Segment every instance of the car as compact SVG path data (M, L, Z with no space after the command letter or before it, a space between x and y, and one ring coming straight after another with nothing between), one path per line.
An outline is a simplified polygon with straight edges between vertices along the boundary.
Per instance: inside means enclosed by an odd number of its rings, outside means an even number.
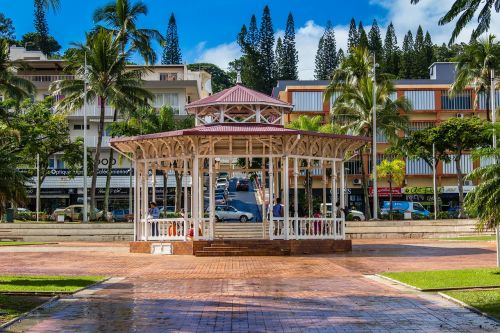
M225 178L218 178L216 181L216 187L220 186L224 185L222 186L228 187L229 183L229 181Z
M215 198L215 204L218 205L225 205L227 203L226 198L222 195L216 195Z
M251 182L247 179L241 179L237 181L236 188L237 191L249 191L250 183Z
M215 206L215 216L217 221L226 220L238 220L241 222L246 222L252 220L254 217L252 213L248 212L240 211L235 208L232 206L227 206L217 205L219 206Z
M128 220L127 214L128 216L129 214L129 210L127 209L116 209L118 210L114 210L110 213L112 213L112 221L115 222L127 222Z
M228 172L219 172L218 175L218 179L222 179L221 178L228 180L230 179L229 174Z
M356 210L349 210L347 216L348 219L355 221L364 221L367 219L366 218L363 212ZM326 215L327 217L331 217L332 213L332 204L327 202L326 207ZM323 210L323 204L321 204L320 208L322 212Z
M417 202L405 201L392 201L392 211L402 214L408 213L417 217L417 218L422 217L426 218L430 216L430 212L423 207L421 203ZM385 217L389 216L390 206L390 201L384 201L381 211L381 217Z
M82 220L83 214L83 205L71 205L65 208L59 208L55 210L52 214L52 219L57 220L59 215L64 215L64 221L77 221ZM97 220L102 220L103 218L103 211L99 211L96 207L95 209L95 216Z

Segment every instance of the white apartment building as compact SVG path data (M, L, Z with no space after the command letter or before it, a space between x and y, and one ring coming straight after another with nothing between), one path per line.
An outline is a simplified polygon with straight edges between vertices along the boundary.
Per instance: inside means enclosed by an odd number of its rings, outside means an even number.
M178 65L151 65L143 78L145 82L144 86L155 96L151 104L156 109L168 104L174 109L177 117L187 116L184 105L212 94L211 75L204 71L189 71L186 65ZM49 161L50 173L41 185L41 208L50 211L58 207L63 207L81 202L83 197L83 176L77 176L71 180L68 176L68 172L60 155L55 155ZM30 80L35 86L37 90L33 100L42 100L49 95L49 86L53 81L70 78L63 70L65 65L63 60L48 59L39 51L27 51L21 47L11 47L11 60L24 60L26 67L18 71L18 76ZM130 164L127 159L118 157L116 152L112 161L113 167L111 182L111 209L128 208L131 178L130 171ZM100 168L97 180L97 197L98 207L102 204L104 193L107 167L109 163L109 137L107 129L103 138L102 150L100 158ZM92 105L87 105L86 111L87 117L87 145L89 149L95 148L97 143L97 135L100 104L98 100ZM67 115L72 138L83 137L83 109ZM157 190L156 197L161 201L163 197L163 177L159 175L157 179ZM111 124L114 111L111 106L106 106L105 121ZM27 191L32 199L31 205L34 210L35 202L35 184ZM172 188L176 186L173 176L167 178L167 187ZM131 68L137 67L131 64Z

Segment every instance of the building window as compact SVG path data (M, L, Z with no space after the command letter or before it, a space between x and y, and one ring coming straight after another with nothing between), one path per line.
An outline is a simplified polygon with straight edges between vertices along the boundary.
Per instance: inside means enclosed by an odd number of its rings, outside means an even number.
M491 109L490 94L484 92L480 92L478 95L479 101L479 109L483 110L490 109ZM500 91L497 90L495 94L495 104L497 108L500 107Z
M435 110L435 92L431 90L411 90L407 91L404 91L404 95L411 104L414 110Z
M178 80L178 74L176 73L160 73L160 81L174 81Z
M82 130L84 129L84 125L82 124L74 124L73 127L74 130ZM88 123L87 125L87 130L91 129L90 128L90 126Z
M294 106L294 111L300 111L323 112L323 92L318 92L313 91L309 92L292 92L292 102Z
M413 132L422 130L436 126L434 122L427 122L417 121L415 122L411 122L409 128L409 132Z
M361 175L362 173L361 162L361 158L359 155L345 162L345 168L348 170L345 170L347 175Z
M179 94L175 93L156 93L158 94L154 94L154 105L155 107L170 106L175 110L179 110L180 107L179 102Z
M424 160L420 158L416 159L408 159L407 157L406 162L406 174L411 175L427 175L432 174L432 167L427 164Z
M449 91L443 89L441 99L442 106L442 110L472 110L472 91L466 91L462 93L455 94L455 96L451 97Z
M64 161L62 159L58 159L56 160L57 168L58 169L64 169Z
M55 167L55 159L53 158L49 158L48 168L50 169L54 169Z
M466 175L466 174L470 173L473 169L473 161L471 155L467 154L465 154L461 156L460 162L462 174ZM450 161L451 162L444 162L443 165L443 173L446 174L457 174L456 170L455 159L455 155L449 155Z

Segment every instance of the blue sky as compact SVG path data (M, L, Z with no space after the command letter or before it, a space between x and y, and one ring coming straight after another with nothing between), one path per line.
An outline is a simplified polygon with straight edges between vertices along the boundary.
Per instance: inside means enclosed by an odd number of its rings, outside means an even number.
M288 13L292 12L295 18L300 65L299 75L304 79L312 76L313 59L317 43L327 20L331 20L335 26L339 46L345 46L349 21L354 16L357 20L361 19L368 28L375 17L383 30L390 21L394 21L397 31L400 36L410 29L415 30L419 24L431 32L436 42L443 42L448 38L451 27L438 27L436 23L440 15L448 8L452 0L422 0L420 6L409 6L410 0L354 0L350 1L330 0L226 0L200 1L144 0L150 10L148 16L141 19L140 24L145 27L155 28L164 34L170 13L174 12L177 19L181 48L185 62L204 61L211 61L223 67L227 67L227 62L238 56L238 48L233 41L243 22L247 23L254 12L259 20L266 3L270 6L273 23L277 35L282 34ZM83 41L84 33L93 26L92 13L98 7L109 2L109 0L61 0L61 9L56 13L49 12L47 17L51 34L66 48L72 41ZM23 34L33 30L33 0L3 0L0 11L13 20L18 38Z

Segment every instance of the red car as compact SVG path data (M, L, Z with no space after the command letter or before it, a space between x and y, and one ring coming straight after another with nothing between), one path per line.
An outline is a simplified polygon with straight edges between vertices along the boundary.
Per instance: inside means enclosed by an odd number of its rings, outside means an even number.
M247 179L242 179L237 182L236 189L238 191L248 191L249 189L249 180Z

